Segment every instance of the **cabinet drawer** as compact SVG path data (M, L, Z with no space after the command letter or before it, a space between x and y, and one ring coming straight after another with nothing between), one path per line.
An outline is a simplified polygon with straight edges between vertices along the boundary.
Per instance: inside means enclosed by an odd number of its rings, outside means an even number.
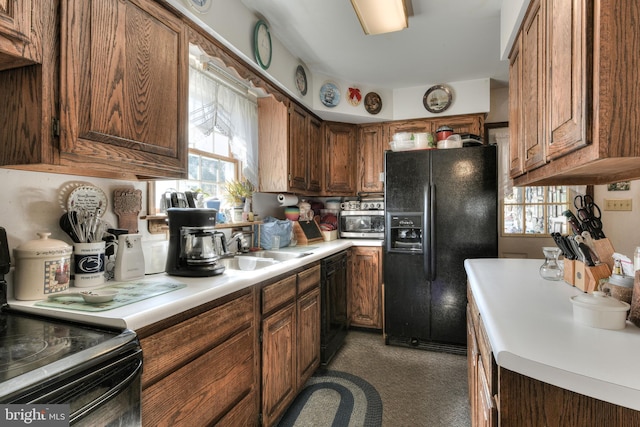
M487 427L497 427L498 421L498 415L497 417L498 410L494 398L494 393L491 389L490 384L487 377L485 377L485 369L483 369L483 361L479 359L479 364L477 384L478 390L478 416L481 417L478 424Z
M494 360L490 344L482 319L480 318L478 323L476 326L477 341L480 354L481 364L483 367L483 375L485 375L487 380L489 389L492 394L497 392L497 366Z
M145 338L141 339L141 345L144 357L144 369L142 377L142 387L146 387L194 358L212 348L241 330L249 327L253 324L254 306L253 292L251 294L241 297Z
M293 275L277 282L266 286L262 290L262 313L266 314L283 305L295 299L296 293L296 275Z
M321 277L320 265L316 265L298 274L298 296L313 288L319 286Z
M223 417L240 401L255 390L256 382L255 370L256 364L254 348L256 339L252 328L226 341L221 345L203 354L191 362L144 390L142 396L142 415L145 426L206 425L213 425ZM257 409L254 405L254 417L257 418ZM223 325L217 321L215 325Z

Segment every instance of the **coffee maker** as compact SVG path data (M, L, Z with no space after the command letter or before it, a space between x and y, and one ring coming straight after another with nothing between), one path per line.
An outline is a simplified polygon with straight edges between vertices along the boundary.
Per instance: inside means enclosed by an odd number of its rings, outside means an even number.
M218 262L221 256L226 255L226 243L224 233L215 230L217 210L200 208L168 208L167 212L169 225L169 242L165 272L170 275L196 277L214 276L224 272L225 267Z

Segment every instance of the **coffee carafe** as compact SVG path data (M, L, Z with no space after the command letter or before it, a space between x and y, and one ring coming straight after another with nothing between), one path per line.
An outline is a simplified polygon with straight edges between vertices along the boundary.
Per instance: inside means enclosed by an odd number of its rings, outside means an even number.
M224 273L224 266L218 262L221 256L226 255L226 244L223 233L215 230L217 210L213 209L191 208L168 208L167 212L169 223L169 244L165 271L168 275L198 277L211 276Z

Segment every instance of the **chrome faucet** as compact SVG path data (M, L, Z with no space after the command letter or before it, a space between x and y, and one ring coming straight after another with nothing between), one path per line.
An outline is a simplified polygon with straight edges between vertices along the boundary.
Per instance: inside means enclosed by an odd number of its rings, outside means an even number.
M236 242L237 248L236 246L236 250L231 253L244 252L249 252L249 243L242 231L234 233L227 243L226 248L228 252L232 252L230 250L232 244Z

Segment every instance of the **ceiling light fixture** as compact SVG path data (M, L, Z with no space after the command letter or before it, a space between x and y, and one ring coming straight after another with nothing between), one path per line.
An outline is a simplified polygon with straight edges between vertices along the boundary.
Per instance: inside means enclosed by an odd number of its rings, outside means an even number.
M399 31L408 27L408 21L406 5L404 0L351 0L352 5L366 35L372 35Z

